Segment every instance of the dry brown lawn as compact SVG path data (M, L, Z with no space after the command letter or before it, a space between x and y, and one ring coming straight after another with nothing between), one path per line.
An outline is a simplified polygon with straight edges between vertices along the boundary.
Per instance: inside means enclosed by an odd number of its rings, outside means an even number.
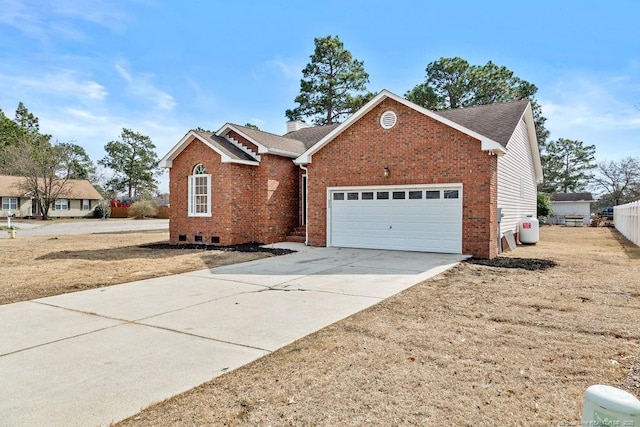
M624 388L640 396L640 251L611 228L582 228L542 227L540 243L524 247L504 256L553 260L559 265L548 270L530 271L481 266L466 263L353 316L298 341L270 355L183 394L153 406L120 425L440 425L578 425L585 388L598 382ZM167 232L134 233L0 239L0 305L18 301L250 260L267 254L193 250L144 249L139 245L167 241Z
M508 256L555 260L559 266L547 270L529 271L464 264L292 344L268 356L147 409L118 425L127 426L212 425L444 425L467 426L521 425L525 426L578 425L585 390L589 385L602 383L625 388L640 397L640 383L629 374L640 354L640 248L631 245L613 229L544 227L538 245L521 247Z
M106 286L132 281L236 263L263 257L269 254L194 250L156 249L141 248L140 245L168 241L168 231L155 231L151 232L74 235L54 237L22 237L18 239L0 239L0 271L2 275L0 282L0 305L48 296Z

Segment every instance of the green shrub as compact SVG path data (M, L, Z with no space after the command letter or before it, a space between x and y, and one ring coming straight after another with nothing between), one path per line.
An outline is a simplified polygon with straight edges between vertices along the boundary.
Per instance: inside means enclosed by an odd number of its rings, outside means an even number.
M552 214L552 209L551 200L549 194L538 192L537 195L537 217L546 217Z
M137 219L141 219L147 217L152 217L157 214L157 210L155 206L150 201L142 200L144 201L139 201L132 204L129 208L129 216Z
M96 218L102 218L106 219L106 218L110 217L111 211L110 206L107 204L99 204L94 208L93 215Z

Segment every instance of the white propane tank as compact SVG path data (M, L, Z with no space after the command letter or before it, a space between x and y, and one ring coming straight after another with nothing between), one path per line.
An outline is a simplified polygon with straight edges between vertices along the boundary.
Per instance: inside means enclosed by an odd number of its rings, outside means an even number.
M536 244L539 239L539 223L537 219L532 217L527 217L520 220L519 225L519 239L521 243L526 244Z
M582 421L581 425L606 426L640 426L640 401L626 391L613 387L605 385L592 385L586 389L582 417Z

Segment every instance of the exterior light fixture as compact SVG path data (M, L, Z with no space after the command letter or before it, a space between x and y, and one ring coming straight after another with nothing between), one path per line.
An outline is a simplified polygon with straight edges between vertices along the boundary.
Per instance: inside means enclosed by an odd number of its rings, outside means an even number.
M388 166L386 166L384 167L383 176L386 178L388 178L389 174L389 170Z

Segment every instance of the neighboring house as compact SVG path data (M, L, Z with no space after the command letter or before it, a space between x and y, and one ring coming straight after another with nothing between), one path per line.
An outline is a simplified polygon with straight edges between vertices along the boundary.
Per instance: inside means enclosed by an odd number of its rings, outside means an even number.
M553 223L564 224L566 217L582 217L584 225L589 225L591 220L591 205L594 201L591 193L587 192L581 193L555 193L551 195L551 203L553 212L553 216L549 218Z
M266 243L281 241L296 229L302 232L308 245L458 253L490 258L497 255L501 236L507 229L517 233L517 223L524 216L536 214L536 185L543 180L530 102L524 101L437 112L429 111L385 90L341 124L308 128L299 123L288 123L288 133L282 136L228 123L215 133L189 131L159 163L170 170L170 240L173 245L181 242L226 245L255 241Z
M91 216L95 207L102 198L96 189L86 180L68 180L65 184L65 190L55 202L50 205L49 217L76 217ZM18 217L37 217L41 215L40 208L37 202L24 188L25 177L0 175L0 217L5 217L10 213Z

